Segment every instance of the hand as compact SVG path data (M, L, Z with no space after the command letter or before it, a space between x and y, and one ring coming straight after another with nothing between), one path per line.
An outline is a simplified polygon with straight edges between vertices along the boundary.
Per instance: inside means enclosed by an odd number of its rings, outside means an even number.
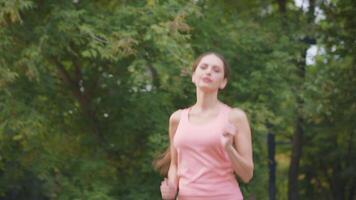
M161 191L162 199L165 200L173 200L175 198L177 191L177 186L166 178L164 178L164 179L161 183L160 189Z
M237 130L237 128L232 123L228 123L224 128L223 133L221 138L221 142L224 148L225 148L229 147L233 145L233 139L236 134Z

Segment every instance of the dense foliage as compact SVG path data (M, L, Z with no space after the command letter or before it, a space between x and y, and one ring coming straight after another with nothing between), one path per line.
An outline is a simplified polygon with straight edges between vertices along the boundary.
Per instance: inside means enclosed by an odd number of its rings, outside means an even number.
M0 0L0 199L141 199L160 199L159 185L162 178L153 169L151 163L156 154L167 148L168 118L173 111L194 104L196 90L191 82L191 64L195 57L206 51L217 51L226 57L232 67L232 75L227 88L221 92L220 98L229 105L242 108L248 115L253 133L253 144L255 168L253 180L248 184L240 184L246 199L268 199L268 183L267 133L271 132L276 135L277 187L277 199L287 199L288 183L288 171L295 162L290 162L294 149L303 151L297 161L298 194L301 199L355 199L356 183L355 121L356 117L356 22L355 18L356 6L353 0L310 1L307 10L297 7L291 0L265 1L260 0L246 1L175 0L119 1L107 0L99 1L77 0L67 1ZM317 46L319 50L314 63L306 65L306 52L311 45ZM294 142L299 129L303 133L301 143Z

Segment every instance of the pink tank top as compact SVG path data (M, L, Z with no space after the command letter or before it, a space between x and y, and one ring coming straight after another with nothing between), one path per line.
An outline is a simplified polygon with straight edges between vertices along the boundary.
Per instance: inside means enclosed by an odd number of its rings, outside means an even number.
M178 200L242 200L243 198L239 185L234 175L231 162L220 141L224 128L228 122L228 115L231 108L225 104L219 104L219 112L218 116L203 124L194 124L189 121L188 115L191 108L187 108L182 110L179 124L174 137L173 142L178 154L177 161L177 172L179 184Z

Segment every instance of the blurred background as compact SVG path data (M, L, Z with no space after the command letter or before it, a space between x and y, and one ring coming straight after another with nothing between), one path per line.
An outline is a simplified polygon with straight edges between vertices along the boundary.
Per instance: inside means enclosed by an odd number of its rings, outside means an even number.
M231 106L242 108L248 115L252 130L255 168L254 177L249 184L240 184L246 199L289 199L321 199L354 200L356 191L356 65L356 0L175 0L57 0L0 0L0 200L45 200L49 199L106 200L116 199L151 200L160 199L159 185L162 178L152 167L152 159L168 146L168 117L177 109L186 107L195 103L195 88L191 81L191 64L198 55L207 51L215 51L225 56L231 65L232 75L227 88L220 93L220 99Z

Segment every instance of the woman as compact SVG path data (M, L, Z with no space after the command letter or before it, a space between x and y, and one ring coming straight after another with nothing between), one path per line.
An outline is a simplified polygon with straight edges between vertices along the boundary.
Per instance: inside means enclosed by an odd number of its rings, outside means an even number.
M163 180L160 188L163 199L175 199L176 197L180 200L241 200L243 197L236 179L234 173L245 182L249 182L253 175L253 167L251 132L248 120L244 111L238 108L232 108L218 100L218 92L226 86L230 71L229 67L222 56L213 52L208 52L198 57L193 65L192 81L196 87L196 102L193 106L175 111L170 117L169 124L169 132L170 144L166 154L155 162L155 167L168 177Z

